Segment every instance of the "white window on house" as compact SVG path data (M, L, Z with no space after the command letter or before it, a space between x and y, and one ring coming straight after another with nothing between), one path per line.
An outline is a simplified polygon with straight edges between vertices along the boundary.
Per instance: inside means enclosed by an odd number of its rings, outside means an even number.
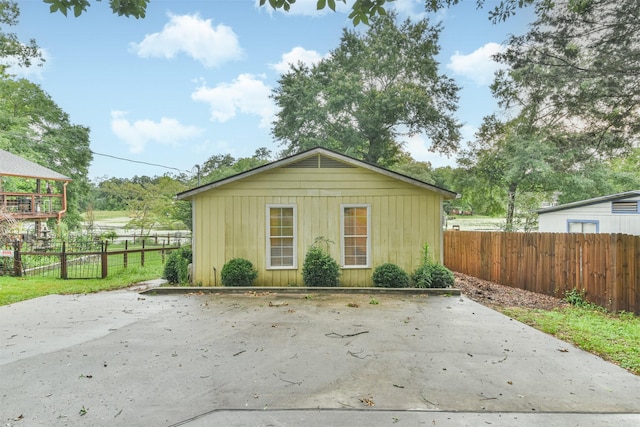
M297 214L296 205L277 205L273 204L267 206L267 268L272 269L293 269L297 268L296 244Z
M619 201L615 202L612 202L612 213L617 214L623 214L628 213L635 214L640 213L638 209L638 201Z
M598 233L599 227L598 221L580 220L568 220L568 233Z
M370 205L341 205L341 224L342 258L342 266L345 268L365 268L370 266Z

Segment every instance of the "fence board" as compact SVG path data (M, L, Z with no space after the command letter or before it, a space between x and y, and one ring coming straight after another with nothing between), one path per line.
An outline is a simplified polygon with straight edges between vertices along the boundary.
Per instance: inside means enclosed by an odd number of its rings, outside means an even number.
M613 234L512 233L465 231L446 231L444 237L444 263L450 269L496 283L554 296L561 297L568 291L575 289L585 292L585 297L589 301L615 311L624 310L640 314L640 236Z

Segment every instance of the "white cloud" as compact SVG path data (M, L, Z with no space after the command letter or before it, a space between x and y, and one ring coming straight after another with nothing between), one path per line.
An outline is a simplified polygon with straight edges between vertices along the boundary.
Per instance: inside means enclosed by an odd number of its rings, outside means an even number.
M414 20L418 20L422 19L426 16L424 0L396 0L385 6L396 10L402 19L408 17Z
M490 84L496 71L503 67L492 59L492 56L500 52L504 51L505 48L501 45L496 43L487 43L470 54L464 55L457 52L450 57L450 63L446 66L456 74L466 77L470 79L479 85L486 85Z
M47 70L48 67L51 63L52 59L48 51L44 48L40 48L40 52L44 61L36 59L32 60L32 64L28 67L19 65L19 59L15 57L10 57L0 58L0 65L7 66L6 73L10 75L14 75L20 78L24 78L28 79L32 78L43 79L43 72Z
M161 118L159 122L154 122L150 120L142 120L131 122L125 118L126 113L121 111L111 111L111 128L114 134L128 145L130 153L139 153L143 152L147 143L154 142L165 145L177 146L180 141L187 140L198 136L202 134L202 130L194 126L184 126L174 119L166 118Z
M418 134L407 138L405 142L404 149L417 161L430 162L433 168L448 166L455 166L455 159L452 157L448 157L444 155L436 153L430 150L431 144L425 135Z
M241 74L230 83L221 83L211 89L204 84L195 91L191 96L193 100L208 103L211 110L211 117L213 121L225 122L235 117L237 113L257 115L261 117L260 127L268 127L274 118L276 108L273 102L269 97L272 89L256 76L249 74Z
M323 57L317 52L313 50L307 50L301 47L295 47L290 51L281 55L281 61L275 64L269 64L270 68L271 68L282 74L288 73L291 65L296 65L300 62L307 66L311 66L318 63Z
M210 19L205 20L196 15L175 15L169 14L170 21L164 27L161 32L146 35L141 43L130 43L130 50L144 58L155 57L171 59L180 53L184 53L197 61L201 62L205 67L212 68L229 61L241 59L243 55L238 39L231 27L220 24L214 27Z

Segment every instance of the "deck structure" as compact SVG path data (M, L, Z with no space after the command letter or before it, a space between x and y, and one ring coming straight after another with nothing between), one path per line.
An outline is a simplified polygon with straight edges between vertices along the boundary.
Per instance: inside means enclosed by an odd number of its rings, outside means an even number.
M12 219L22 221L35 221L35 237L41 237L41 222L50 219L55 219L59 222L67 211L67 186L71 179L59 173L4 150L0 150L0 212ZM24 187L33 189L30 191L23 191ZM18 182L28 185L17 185Z

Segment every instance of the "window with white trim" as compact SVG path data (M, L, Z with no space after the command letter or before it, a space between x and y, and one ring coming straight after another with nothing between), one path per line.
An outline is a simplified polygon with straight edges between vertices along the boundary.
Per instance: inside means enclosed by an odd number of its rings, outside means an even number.
M370 205L341 205L341 224L342 258L342 266L347 268L370 267Z
M599 225L597 221L583 220L568 220L568 233L598 233Z
M297 268L296 242L297 214L296 205L288 205L273 204L267 206L267 268L272 269L293 269Z

